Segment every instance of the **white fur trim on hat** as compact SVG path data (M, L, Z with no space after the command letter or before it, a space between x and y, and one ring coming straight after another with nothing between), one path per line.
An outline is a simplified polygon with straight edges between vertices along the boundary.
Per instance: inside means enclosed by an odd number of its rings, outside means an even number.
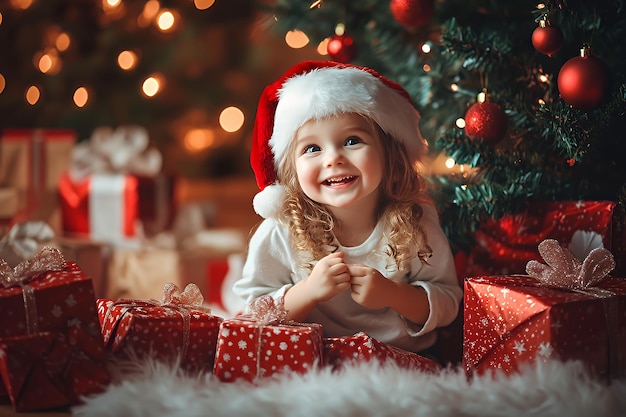
M297 130L309 120L317 120L340 113L357 113L371 118L388 134L405 145L410 157L415 160L420 159L426 149L425 141L421 136L418 124L420 115L408 99L369 72L353 67L327 67L315 69L307 73L295 76L285 81L279 92L279 99L275 113L273 133L269 141L274 157L274 163L277 170L285 154L287 149Z
M286 191L282 185L278 184L273 184L267 186L253 197L253 208L257 214L264 218L276 218L280 213L286 198Z

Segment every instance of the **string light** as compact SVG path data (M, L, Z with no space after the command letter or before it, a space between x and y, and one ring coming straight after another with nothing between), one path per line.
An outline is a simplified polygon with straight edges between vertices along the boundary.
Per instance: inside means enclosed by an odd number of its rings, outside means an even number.
M223 130L227 132L235 132L239 130L243 125L245 118L244 114L238 107L231 106L224 109L220 114L219 119L219 123Z
M197 9L200 10L205 10L209 8L214 5L215 1L216 0L194 0L194 4Z
M423 51L426 55L427 54L431 52L431 47L429 43L423 43L421 47L422 53Z
M18 8L24 10L28 8L32 5L33 1L34 0L11 0L11 3L14 8Z
M299 49L305 47L310 41L307 35L303 32L299 30L295 29L287 32L285 36L285 41L288 46L294 49Z
M152 75L144 80L142 87L142 92L148 97L154 97L161 90L162 86L162 77L159 75Z
M70 36L66 33L60 33L57 37L55 43L56 48L60 51L66 51L69 47L71 43Z
M84 107L88 101L89 95L88 90L84 87L80 87L75 90L73 97L73 100L76 106L80 108Z
M171 10L164 9L158 14L157 21L157 26L160 31L165 32L171 31L175 26L177 20L175 14Z
M117 61L120 68L124 70L130 70L134 68L137 64L138 59L136 54L132 51L127 50L121 52L118 56Z
M345 25L342 23L338 23L335 28L335 35L339 36L343 36L345 32Z
M160 3L156 0L150 0L145 3L142 13L138 17L137 21L139 26L143 28L147 27L157 15L160 9Z
M327 47L330 40L330 38L326 38L323 40L318 44L317 51L318 54L324 56L328 55L328 52Z
M444 165L447 167L445 168L452 169L455 165L456 163L454 159L449 157L445 160Z
M43 54L40 58L38 62L38 68L41 72L45 74L46 73L51 69L53 64L51 56L48 54Z
M455 124L457 127L462 129L465 128L466 123L465 122L464 118L458 118L455 122Z
M25 97L27 102L32 105L34 105L39 101L40 97L40 91L38 87L33 85L27 89Z
M213 130L208 128L195 128L188 131L185 133L183 141L183 145L188 151L193 152L197 152L205 150L213 146L215 139L215 134Z

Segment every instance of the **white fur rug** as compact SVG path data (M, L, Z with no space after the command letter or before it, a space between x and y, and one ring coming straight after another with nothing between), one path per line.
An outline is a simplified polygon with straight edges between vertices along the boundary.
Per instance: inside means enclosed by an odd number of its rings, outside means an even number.
M79 417L138 417L273 416L305 417L314 416L402 417L423 416L433 417L552 416L585 417L626 416L626 380L615 381L609 386L588 376L579 363L540 363L515 376L497 375L479 377L469 380L461 370L450 369L435 375L400 369L391 365L363 364L333 373L328 368L302 375L288 375L266 380L257 386L247 383L221 383L213 375L195 376L184 375L171 366L149 361L116 369L115 381L106 392L86 399L85 403L72 409L72 415Z

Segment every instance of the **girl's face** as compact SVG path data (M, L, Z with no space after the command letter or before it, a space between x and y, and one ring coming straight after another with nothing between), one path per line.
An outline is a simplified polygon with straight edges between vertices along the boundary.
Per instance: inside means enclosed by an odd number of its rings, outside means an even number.
M298 181L304 193L313 200L332 209L356 208L373 210L377 205L378 191L384 172L384 155L378 132L373 124L358 114L348 113L320 120L312 120L304 124L297 132L295 138L295 164Z

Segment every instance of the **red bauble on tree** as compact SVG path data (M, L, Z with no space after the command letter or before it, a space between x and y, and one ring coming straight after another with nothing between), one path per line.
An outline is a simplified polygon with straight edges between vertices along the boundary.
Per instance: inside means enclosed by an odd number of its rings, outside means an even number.
M551 25L545 20L540 20L540 26L533 31L531 40L533 45L536 50L546 55L551 56L557 52L562 48L564 42L563 35L560 28Z
M591 55L590 47L582 47L580 56L572 58L563 64L559 72L557 80L558 88L562 99L574 108L586 111L592 110L598 107L603 100L606 92L608 73L606 66L601 60Z
M505 112L501 106L493 101L487 100L473 104L467 111L465 117L465 132L470 138L481 140L490 145L496 145L504 138L508 129L508 118Z
M327 45L327 51L330 57L335 61L343 63L348 63L355 59L357 55L357 46L353 38L344 34L340 35L333 35L330 39Z
M434 12L434 0L390 0L390 11L395 20L403 26L412 28L421 26L430 21Z

